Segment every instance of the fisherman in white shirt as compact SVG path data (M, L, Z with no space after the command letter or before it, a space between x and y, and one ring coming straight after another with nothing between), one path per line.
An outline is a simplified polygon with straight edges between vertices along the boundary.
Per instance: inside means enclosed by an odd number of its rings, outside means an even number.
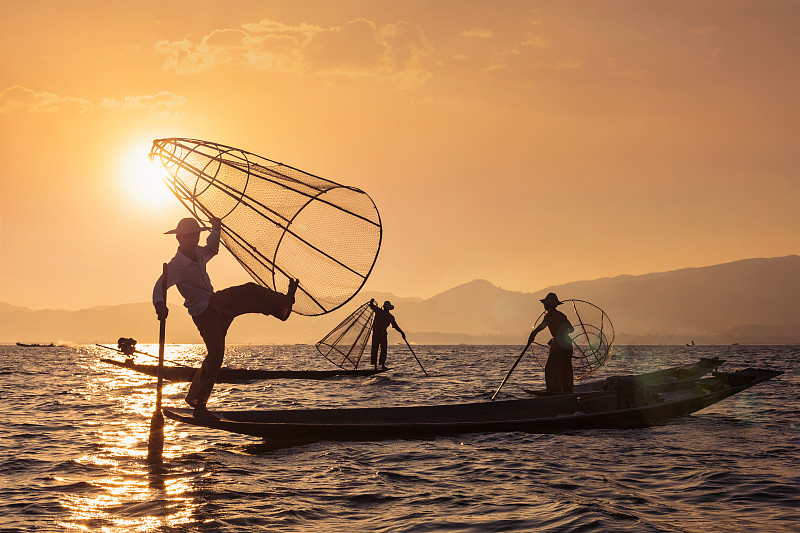
M184 304L196 325L207 347L207 354L188 391L186 402L193 407L195 416L205 418L217 418L208 410L206 405L222 364L225 348L225 337L228 329L235 317L246 313L257 313L274 316L282 321L287 320L291 313L298 280L291 280L286 295L251 282L215 292L205 267L208 261L218 253L222 220L216 217L211 219L211 231L204 246L199 246L200 232L210 228L201 227L194 218L183 218L174 229L165 234L175 234L179 244L177 252L167 266L167 288L176 285L184 300ZM153 303L159 320L165 319L168 313L162 288L162 280L159 276L153 291Z

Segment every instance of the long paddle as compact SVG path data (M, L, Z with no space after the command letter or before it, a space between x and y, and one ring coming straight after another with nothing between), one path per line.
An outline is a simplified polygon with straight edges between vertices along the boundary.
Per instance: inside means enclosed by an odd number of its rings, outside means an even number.
M500 384L498 388L492 396L491 401L495 401L495 398L510 376L532 343L529 342L522 351L510 369L505 377Z
M174 365L186 368L195 368L188 365L183 364L172 360L168 360L164 359L164 362L174 364ZM116 348L100 344L95 344L96 346L101 347L121 353L126 353ZM140 354L157 359L158 359L158 356L150 354L146 352L141 351L137 349L134 349L134 352Z
M519 356L514 363L509 371L505 377L502 381L498 388L492 396L491 399L493 401L512 373L532 343L538 346L547 347L539 343L533 342L529 342L525 347Z
M407 340L406 339L404 335L403 337L404 341L421 368L427 377L428 375L421 363L414 352Z
M152 464L162 464L164 437L163 431L164 427L164 418L161 410L162 396L164 354L165 344L166 315L159 320L160 324L159 335L159 358L157 378L157 393L155 410L151 419L151 425L148 446L148 462ZM166 301L168 270L168 265L164 262L162 277L162 288L165 305Z

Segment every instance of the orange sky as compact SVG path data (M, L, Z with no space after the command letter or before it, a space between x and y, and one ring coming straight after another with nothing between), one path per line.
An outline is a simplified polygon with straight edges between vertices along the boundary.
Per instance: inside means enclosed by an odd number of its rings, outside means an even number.
M145 158L153 138L193 137L232 145L369 192L384 222L384 244L366 289L424 297L480 277L507 289L529 291L569 281L707 265L746 258L800 253L800 2L794 1L444 1L42 1L0 0L0 302L36 308L77 308L148 300L162 263L174 254L175 239L161 234L186 213L176 200L158 201L135 158ZM249 280L225 250L209 267L216 288Z

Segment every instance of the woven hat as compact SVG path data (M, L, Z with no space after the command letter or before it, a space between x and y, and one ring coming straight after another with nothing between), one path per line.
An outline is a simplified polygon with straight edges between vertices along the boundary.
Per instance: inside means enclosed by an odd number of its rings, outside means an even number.
M180 234L199 233L202 231L210 229L211 228L202 227L198 224L197 220L193 218L182 218L179 222L176 228L172 230L165 232L165 234Z
M552 292L547 294L545 298L540 300L543 304L549 307L555 307L563 303L558 298L555 293Z

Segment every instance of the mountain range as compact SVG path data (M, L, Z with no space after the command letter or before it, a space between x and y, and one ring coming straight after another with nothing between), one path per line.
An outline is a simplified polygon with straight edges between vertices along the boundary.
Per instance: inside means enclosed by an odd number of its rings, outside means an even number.
M698 344L800 344L800 255L775 258L750 259L711 266L640 275L629 275L575 282L544 288L533 293L504 290L485 280L475 280L453 288L427 299L398 297L390 293L362 292L339 310L320 317L292 316L286 323L260 316L243 316L236 319L228 334L229 344L312 344L319 340L357 307L372 298L380 303L390 299L395 306L394 315L410 341L419 344L524 344L533 323L542 311L541 298L551 291L562 297L589 301L603 308L614 323L617 344L683 344L692 340ZM158 325L151 303L142 303L102 306L77 311L55 310L34 310L0 302L0 343L115 343L119 337L133 337L141 343L158 342ZM167 343L198 343L203 342L185 309L174 299L180 297L174 292L167 328ZM400 342L400 337L393 332L390 342Z

